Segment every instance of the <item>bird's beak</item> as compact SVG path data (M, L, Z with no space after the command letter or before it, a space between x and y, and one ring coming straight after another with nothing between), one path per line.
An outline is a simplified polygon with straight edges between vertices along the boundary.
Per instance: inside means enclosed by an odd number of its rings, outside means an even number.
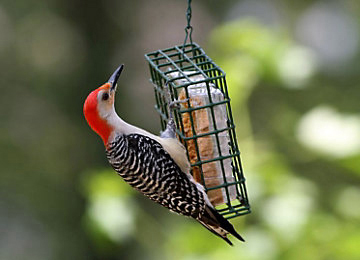
M124 65L123 64L119 66L111 76L108 81L111 85L110 90L111 91L117 90L116 89L117 82L123 69Z

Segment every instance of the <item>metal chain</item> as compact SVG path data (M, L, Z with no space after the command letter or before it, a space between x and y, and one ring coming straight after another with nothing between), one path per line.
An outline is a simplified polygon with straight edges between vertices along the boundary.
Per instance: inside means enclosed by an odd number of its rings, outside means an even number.
M185 28L185 38L183 46L184 47L187 41L188 39L192 45L192 34L193 28L190 23L191 21L192 15L191 4L191 0L188 0L188 6L186 14L187 22L187 26Z

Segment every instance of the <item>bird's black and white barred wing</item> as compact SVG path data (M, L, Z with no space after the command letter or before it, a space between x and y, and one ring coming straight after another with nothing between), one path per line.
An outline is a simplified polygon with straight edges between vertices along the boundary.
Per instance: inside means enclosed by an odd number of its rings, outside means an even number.
M115 170L132 186L151 199L164 206L174 212L192 217L197 218L203 213L205 206L205 201L203 192L198 187L189 177L188 175L182 172L180 168L162 146L162 145L155 140L143 135L137 134L132 134L128 135L120 135L108 146L107 154L109 161Z

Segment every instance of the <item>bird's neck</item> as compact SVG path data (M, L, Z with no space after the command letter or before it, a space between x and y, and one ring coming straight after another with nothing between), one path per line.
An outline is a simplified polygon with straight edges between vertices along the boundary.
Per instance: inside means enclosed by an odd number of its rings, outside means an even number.
M132 125L126 122L119 117L115 111L114 112L110 114L107 118L107 124L112 131L108 134L105 138L100 135L102 138L104 142L105 146L106 146L113 141L114 141L117 136L123 134L127 135L130 134L139 134L152 137L156 140L158 138L154 135L150 133L145 130Z

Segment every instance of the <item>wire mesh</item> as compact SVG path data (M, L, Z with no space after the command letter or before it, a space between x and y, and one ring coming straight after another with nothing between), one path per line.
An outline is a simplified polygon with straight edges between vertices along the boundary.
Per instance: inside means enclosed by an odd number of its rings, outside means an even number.
M224 72L207 56L200 46L195 43L191 43L149 53L145 55L149 65L151 77L150 81L154 87L155 98L156 102L155 108L160 116L161 128L165 131L169 117L169 102L183 98L185 104L179 109L172 109L176 126L176 132L179 139L185 146L195 180L203 184L208 195L213 197L220 192L223 196L221 205L215 203L217 211L227 219L250 213L250 208L240 156L235 130L225 76ZM206 89L208 103L196 106L192 103L191 93L192 89L200 85ZM205 131L199 131L196 127L196 114L206 110L209 115L209 123L213 126ZM204 140L209 141L209 137L215 144L214 155L211 159L202 157ZM216 183L209 181L204 174L211 167L217 167L221 172L221 181ZM217 117L217 110L220 106L225 107L226 115L221 119ZM215 91L221 91L222 98L216 101L211 93ZM224 152L224 136L227 136L226 152ZM226 124L220 127L220 120L225 120ZM227 165L231 163L230 174L230 179ZM200 176L196 179L195 172L200 172ZM190 128L184 124L190 123Z

